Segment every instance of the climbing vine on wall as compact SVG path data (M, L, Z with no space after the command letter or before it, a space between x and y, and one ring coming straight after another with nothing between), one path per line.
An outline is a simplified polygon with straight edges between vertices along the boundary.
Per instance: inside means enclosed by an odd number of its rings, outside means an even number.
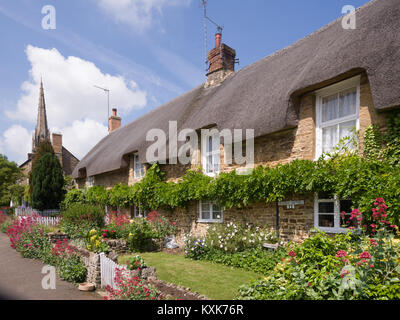
M153 165L147 172L144 178L133 186L117 185L108 191L101 187L94 187L88 190L72 190L66 197L65 207L68 203L79 202L98 203L111 206L128 207L135 204L148 209L171 209L187 206L194 201L205 199L216 199L223 208L242 207L261 201L269 203L282 200L293 195L302 195L317 192L327 192L336 194L340 197L353 200L354 206L366 212L371 210L374 200L378 197L384 198L391 209L388 213L393 223L400 224L400 176L399 153L389 148L399 142L400 132L400 113L393 115L385 137L381 138L378 127L372 127L366 131L364 136L365 148L364 156L360 156L357 152L342 152L321 157L318 161L298 160L272 168L259 166L250 175L241 175L234 171L227 173L222 173L215 179L203 175L201 171L190 170L177 182L166 182L164 174L157 164Z

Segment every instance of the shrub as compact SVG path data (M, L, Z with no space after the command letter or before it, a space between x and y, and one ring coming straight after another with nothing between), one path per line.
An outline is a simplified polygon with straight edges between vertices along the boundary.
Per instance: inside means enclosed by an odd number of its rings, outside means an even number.
M114 229L112 225L108 225L108 227L107 228L102 230L101 233L102 237L106 239L117 239L117 233Z
M60 276L63 280L74 283L83 283L86 279L87 271L80 257L76 255L71 255L59 260L58 263L58 268Z
M106 253L110 250L109 249L108 245L103 242L101 236L100 237L100 232L95 229L94 229L89 232L87 240L87 249L91 251L96 253L100 253L102 252Z
M85 203L86 195L85 191L80 189L70 189L65 195L65 197L61 205L61 208L64 210L68 209L72 204L81 204Z
M138 255L131 257L126 261L126 263L128 270L132 270L131 271L139 269L147 268L147 264L145 262L143 258Z
M74 222L66 220L63 219L60 224L61 229L73 240L82 239L86 239L90 230L98 228L96 223L91 221L83 220L80 222Z
M217 250L212 251L208 251L202 258L202 259L225 265L250 271L261 274L268 274L281 260L286 254L286 250L283 248L281 248L276 251L269 251L265 249L255 249L249 249L242 252L232 253L228 254Z
M161 295L154 286L149 283L145 280L138 277L133 277L130 273L120 269L116 269L115 281L118 287L117 291L109 286L105 287L109 295L104 299L109 300L161 300Z
M400 262L398 258L400 251L400 246L394 238L393 228L389 227L385 223L376 229L372 237L367 233L362 233L351 232L330 237L320 231L302 243L291 247L286 259L282 260L266 278L240 288L240 299L364 299L388 299L384 292L389 294L391 298L400 298ZM384 210L380 210L379 216L385 215ZM376 205L382 204L379 198Z
M240 252L248 249L257 248L262 248L264 243L276 243L277 241L276 236L267 229L252 226L248 224L246 226L229 222L228 224L219 224L209 228L205 239L207 247L217 250L224 251L227 253L231 253Z
M8 221L4 221L0 226L0 230L2 233L6 233L9 226L11 226L13 224L12 220L6 220Z
M16 246L16 250L21 253L23 257L27 258L36 259L41 259L45 252L50 252L51 248L51 243L50 243L47 235L44 231L42 227L37 224L30 229L21 234L21 236Z
M148 215L146 219L151 225L152 227L155 231L155 238L160 239L165 239L165 237L175 234L176 228L176 223L172 223L165 217L156 211L151 211Z
M136 218L135 220L131 220L129 225L127 225L126 230L128 234L127 241L129 248L133 251L141 252L144 251L151 251L154 247L152 240L157 237L157 233L152 227L150 223L144 218Z
M101 207L93 205L75 203L70 206L67 210L62 213L63 220L65 221L79 224L81 222L86 221L95 224L98 228L102 228L105 222L104 221L105 215L104 211Z
M189 237L185 237L185 243L184 247L185 255L188 258L195 260L199 260L204 259L205 256L208 249L207 247L204 239L203 239L190 236Z

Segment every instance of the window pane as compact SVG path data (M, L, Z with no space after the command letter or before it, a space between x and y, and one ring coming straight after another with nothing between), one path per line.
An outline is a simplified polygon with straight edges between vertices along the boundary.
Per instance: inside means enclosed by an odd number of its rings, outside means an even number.
M352 201L350 200L341 200L340 203L340 212L344 212L343 211L347 213L351 213L352 211Z
M206 201L202 201L201 204L201 219L206 220L210 220L211 216L210 211L210 203Z
M322 192L318 193L318 198L321 200L329 200L334 199L334 194L326 192Z
M202 210L201 219L206 220L210 220L210 218L211 216L209 211L206 211Z
M335 95L324 98L323 97L322 108L322 122L325 122L339 118L338 117L338 96L336 93Z
M221 218L221 211L218 205L214 204L213 204L212 208L213 212L213 219L216 220L220 220Z
M323 128L322 133L322 148L323 153L329 152L333 150L334 147L338 144L339 140L337 130L337 125L334 125L334 126Z
M356 113L356 88L349 90L340 94L339 103L339 117L344 117L357 114Z
M355 121L350 121L339 124L339 140L343 139L345 137L352 136L354 135L354 131L356 127L356 121L354 120Z
M329 227L333 228L334 226L334 216L332 215L319 215L319 227Z
M334 213L334 202L320 202L318 205L318 212L321 213Z

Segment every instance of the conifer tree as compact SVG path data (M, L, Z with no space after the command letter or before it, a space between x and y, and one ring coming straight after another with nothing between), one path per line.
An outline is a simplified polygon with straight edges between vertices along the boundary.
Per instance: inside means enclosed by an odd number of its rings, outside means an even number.
M62 169L59 161L56 155L49 153L45 153L38 161L32 171L32 194L31 199L33 208L39 210L58 209L60 204L63 199L65 191L64 188L64 179Z

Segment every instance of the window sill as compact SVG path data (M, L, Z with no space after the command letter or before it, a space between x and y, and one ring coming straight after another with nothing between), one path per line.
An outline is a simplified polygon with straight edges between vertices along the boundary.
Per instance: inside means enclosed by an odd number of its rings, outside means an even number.
M210 224L216 224L223 223L223 220L197 220L197 223Z
M339 228L321 227L317 227L317 226L313 228L315 229L313 230L311 230L311 233L315 233L316 232L315 228L326 233L334 234L345 233L352 231L352 230L345 228Z

